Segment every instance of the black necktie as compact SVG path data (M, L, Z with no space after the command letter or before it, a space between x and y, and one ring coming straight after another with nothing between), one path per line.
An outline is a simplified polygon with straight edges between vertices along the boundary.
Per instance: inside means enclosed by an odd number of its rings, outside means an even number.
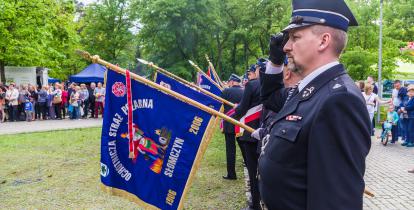
M299 90L298 87L300 83L298 83L288 91L288 95L287 97L284 105L286 105L286 104L291 98L297 94L298 94L299 91L297 90Z

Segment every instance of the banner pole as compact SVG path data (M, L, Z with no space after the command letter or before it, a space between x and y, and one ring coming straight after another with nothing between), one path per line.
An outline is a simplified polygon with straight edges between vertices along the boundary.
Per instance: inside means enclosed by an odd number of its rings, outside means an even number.
M217 73L213 64L210 60L207 54L205 54L206 59L208 63L211 68L211 69L213 72L213 73L217 79L219 84L220 84L220 86L224 88L224 85L221 79Z
M236 106L235 105L235 104L220 97L198 86L192 83L191 83L184 79L156 65L151 62L146 61L142 59L137 58L138 61L155 69L155 70L167 75L168 76L181 82L187 85L197 89L199 91L215 99L232 107Z
M158 84L136 74L130 73L131 78L140 82L146 85L159 90L180 100L191 105L200 109L208 113L221 118L232 124L236 125L245 129L246 131L251 133L254 132L254 129L230 117L225 114L215 110L196 101L178 93ZM105 66L110 69L121 74L126 75L126 70L120 67L110 63L102 59L97 55L91 56L88 52L84 51L80 51L76 51L86 59L90 60L94 63L98 63Z
M187 61L199 72L203 75L211 82L221 90L223 90L223 88L209 77L209 76L205 74L206 73L202 71L201 68L192 61L190 60Z

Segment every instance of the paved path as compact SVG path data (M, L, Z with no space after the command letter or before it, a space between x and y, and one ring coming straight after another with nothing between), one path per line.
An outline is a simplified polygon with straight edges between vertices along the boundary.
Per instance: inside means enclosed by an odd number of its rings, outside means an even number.
M97 127L102 125L102 119L101 118L97 119L91 119L71 120L67 119L61 120L47 120L43 121L23 122L12 122L0 123L0 135L9 134L25 133L34 132L44 131L61 130L78 128Z
M374 192L375 196L374 198L369 198L364 195L364 209L404 210L405 209L414 210L414 174L407 173L407 169L414 168L414 148L401 147L400 143L396 144L389 144L385 147L381 145L379 140L373 138L371 150L367 159L367 165L365 179L367 188Z

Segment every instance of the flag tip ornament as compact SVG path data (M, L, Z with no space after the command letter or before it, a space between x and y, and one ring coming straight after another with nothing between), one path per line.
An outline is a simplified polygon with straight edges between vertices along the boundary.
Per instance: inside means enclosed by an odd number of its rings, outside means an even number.
M151 63L143 59L137 58L137 62L138 61L143 64L148 65Z

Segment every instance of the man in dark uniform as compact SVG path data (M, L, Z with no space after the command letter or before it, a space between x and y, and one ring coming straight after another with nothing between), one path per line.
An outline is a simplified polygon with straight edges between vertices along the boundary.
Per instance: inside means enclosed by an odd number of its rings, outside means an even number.
M283 35L272 36L270 44L270 59L265 72L261 77L263 81L261 91L262 99L266 100L274 94L278 96L274 103L274 111L278 113L267 128L268 133L263 140L265 145L260 156L258 173L261 197L268 209L275 210L305 209L312 210L351 210L362 209L364 186L365 160L370 148L370 120L360 91L346 72L343 65L338 62L340 54L346 45L348 26L356 26L357 22L352 13L343 0L294 0L292 19L290 24L283 32L288 35L288 39ZM303 78L297 86L289 89L281 88L284 51L289 59L288 68L301 74Z
M235 168L236 147L235 143L236 139L235 134L235 128L233 124L223 121L223 132L225 136L226 146L227 173L227 176L223 176L224 179L234 180L237 179ZM221 97L226 100L236 104L240 103L241 99L243 95L243 88L240 86L241 80L236 74L232 74L228 81L229 88L226 88L222 93ZM231 109L235 108L224 103L224 113L228 113ZM243 149L240 147L243 155L244 153Z
M250 183L250 190L252 197L252 201L251 205L246 209L254 209L256 210L261 209L260 204L260 196L258 188L257 177L257 166L259 153L258 152L258 141L251 137L251 133L245 131L240 138L240 146L244 149L245 157L244 161L246 165L248 172ZM247 114L255 110L261 110L260 91L260 83L258 79L258 74L260 67L259 65L252 65L247 71L247 73L249 80L246 84L242 99L240 103L236 108L234 118L239 120L240 119ZM260 116L249 122L246 122L247 125L255 129L260 126ZM258 64L262 61L259 60Z

